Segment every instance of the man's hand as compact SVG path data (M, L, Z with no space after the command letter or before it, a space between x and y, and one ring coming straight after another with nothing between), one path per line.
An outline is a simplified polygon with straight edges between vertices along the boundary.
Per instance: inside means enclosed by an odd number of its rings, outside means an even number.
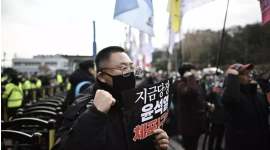
M212 112L214 111L215 107L215 105L208 102L207 105L209 111Z
M192 75L192 73L188 71L189 72L185 72L184 77L186 77L186 78Z
M98 110L106 114L107 114L107 113L111 107L112 106L114 105L116 101L109 92L102 90L97 90L96 93L94 100L94 104Z
M227 74L231 74L238 75L240 73L236 70L232 69L228 69Z
M154 134L158 134L157 135L156 137L153 141L155 145L155 148L158 150L166 150L169 146L169 138L167 134L164 130L160 129L156 129L155 131L154 129Z

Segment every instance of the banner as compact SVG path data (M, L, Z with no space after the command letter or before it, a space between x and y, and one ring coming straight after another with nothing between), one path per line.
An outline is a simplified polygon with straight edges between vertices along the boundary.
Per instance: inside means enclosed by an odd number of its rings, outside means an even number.
M181 17L183 18L182 14L183 15L188 11L194 8L199 7L207 3L214 1L215 0L181 0Z
M213 92L217 93L221 93L222 92L223 84L224 86L225 77L223 76L216 76L215 78L215 82L214 80L215 84L213 88Z
M261 9L262 17L262 22L264 26L269 20L270 22L270 0L260 0Z
M148 42L143 49L144 49L143 53L144 51L144 57L145 55L144 59L145 57L144 61L144 65L149 65L152 61L153 57L152 59L152 54L154 50L152 44L151 40L151 36L149 34L148 37Z
M150 0L116 0L114 16L114 19L116 19L142 31L154 37L153 24L154 26L154 15L152 1Z
M172 78L164 81L153 85L142 88L126 91L123 92L123 101L125 113L125 127L127 131L129 146L131 150L135 149L141 146L153 141L155 137L154 130L158 128L162 128L167 119L171 102L171 95L172 91L171 87L172 83Z
M168 25L169 29L169 39L170 37L169 44L169 50L170 54L172 54L175 42L175 35L177 34L181 34L181 28L180 30L181 23L185 13L190 10L194 8L199 7L207 3L214 1L215 0L170 0L168 1L167 12L169 12L170 18L169 16L169 21ZM179 41L181 40L180 38Z
M171 27L174 32L178 32L180 28L180 2L182 1L178 0L170 0L169 3L169 12L171 19Z
M136 39L134 33L133 35L133 39L131 43L131 57L134 65L137 65L138 63L138 51L139 51L136 43Z

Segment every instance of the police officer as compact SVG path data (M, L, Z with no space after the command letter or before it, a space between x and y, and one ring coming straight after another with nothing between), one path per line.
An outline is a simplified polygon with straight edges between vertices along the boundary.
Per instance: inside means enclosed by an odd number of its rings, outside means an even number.
M35 75L33 76L32 76L30 80L31 84L31 89L33 89L40 88L42 85L42 83L40 79L38 79Z
M1 74L1 82L3 82L7 80L8 78L5 74Z
M1 83L2 85L6 85L8 80L8 76L5 74L1 74Z
M5 90L2 96L2 100L3 99L7 100L7 107L8 117L14 116L16 114L16 110L21 107L23 99L22 85L21 84L16 74L11 74L10 77L10 82L5 86Z
M59 73L58 72L57 79L57 83L59 84L63 83L63 78L61 74Z
M29 81L27 77L24 77L22 80L22 89L25 90L30 90L31 88L31 84L30 79ZM24 94L28 95L28 91L24 91L26 92Z

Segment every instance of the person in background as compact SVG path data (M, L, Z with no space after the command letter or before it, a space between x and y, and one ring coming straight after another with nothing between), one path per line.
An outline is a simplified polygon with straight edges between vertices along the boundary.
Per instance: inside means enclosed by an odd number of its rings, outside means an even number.
M68 93L67 92L67 97L66 102L67 100L67 106L71 105L78 95L85 90L92 84L95 82L95 73L96 75L94 61L90 59L91 60L85 60L79 63L79 68L72 73L69 77L69 82L71 85L71 87Z
M257 79L257 81L262 91L263 92L264 92L270 88L270 73L268 72L265 72L261 73Z
M26 77L28 76L24 76L22 80L22 89L25 90L30 90L31 88L31 84L30 80ZM30 91L24 91L25 96L28 96L29 92Z
M34 76L31 76L30 80L31 84L31 89L33 89L40 88L42 85L42 83L40 79L38 79L36 75L32 75Z
M58 72L57 77L57 83L59 84L63 83L63 78L60 72Z
M183 136L183 147L187 150L197 150L199 137L207 131L207 111L214 111L214 105L209 103L204 100L199 88L199 86L196 80L196 75L195 66L190 63L185 63L180 66L178 70L181 76L181 79L177 86L177 102L179 117L178 128L179 134Z
M152 76L150 72L145 72L145 74L144 78L138 86L138 88L144 87L150 85L154 84L155 82L154 83L154 78Z
M226 117L224 107L221 101L221 95L222 89L224 82L224 78L222 74L218 72L215 78L215 85L211 84L209 84L213 86L209 86L209 89L207 93L208 99L209 102L214 104L215 105L215 109L214 110L211 114L210 123L211 121L211 127L209 135L210 135L209 141L208 144L208 150L223 150L222 146L223 138L225 131L225 123ZM215 144L215 149L214 147Z
M180 82L181 82L180 77L178 80L177 77L172 86L172 101L170 105L170 112L168 116L168 118L165 125L164 124L164 129L170 137L170 138L175 140L180 143L182 142L179 135L178 134L178 115L179 113L177 107L178 106L177 101L177 87Z
M11 74L9 78L9 83L5 86L5 90L2 96L2 100L8 101L7 102L7 110L8 118L9 118L16 115L16 110L21 107L23 99L22 85L21 84L18 79L17 74Z
M50 78L51 80L50 76L52 76L50 74L46 74L42 81L42 86L50 86Z
M257 84L251 84L252 78L251 76L254 65L252 64L243 65L241 64L234 64L229 67L227 73L228 75L225 81L225 84L221 98L221 100L224 106L226 114L226 121L225 146L225 150L269 150L270 139L269 136L269 125L268 121L269 109L269 105L265 95L257 90Z
M2 86L7 84L8 82L8 75L4 74L1 74L1 84Z
M66 85L66 89L68 92L71 88L71 82L70 84L69 79L70 75L67 75L67 77L65 81Z
M201 80L200 81L200 89L205 101L208 101L208 95L207 97L208 93L208 88L211 86L208 84L212 84L210 82L210 75L209 74L205 74Z

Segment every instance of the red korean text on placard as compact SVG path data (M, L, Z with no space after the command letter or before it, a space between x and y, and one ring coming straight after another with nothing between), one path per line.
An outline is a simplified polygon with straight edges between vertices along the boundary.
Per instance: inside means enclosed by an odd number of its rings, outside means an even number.
M150 121L141 125L137 125L134 129L133 131L135 134L134 139L133 137L133 141L136 141L137 139L141 140L146 138L147 137L152 135L153 133L154 135L154 130L158 128L163 127L164 124L167 119L169 111L168 109L162 116L157 119Z

